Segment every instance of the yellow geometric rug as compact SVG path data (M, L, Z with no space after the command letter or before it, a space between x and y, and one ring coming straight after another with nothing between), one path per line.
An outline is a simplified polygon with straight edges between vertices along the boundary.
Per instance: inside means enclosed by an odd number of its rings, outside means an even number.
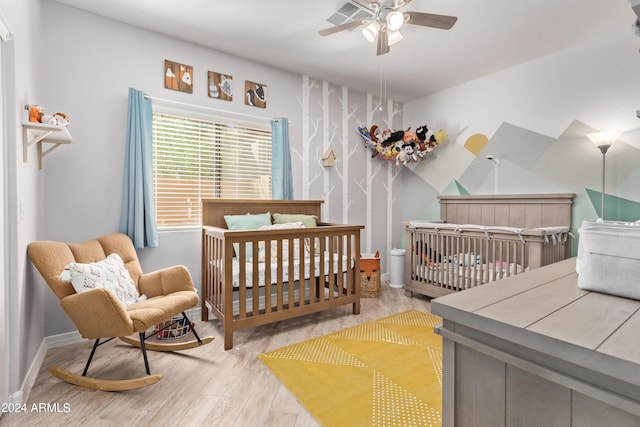
M293 394L318 422L325 426L441 426L442 374L442 352L441 337L433 332L433 327L441 323L441 318L415 310L410 310L266 353L258 355L260 359Z

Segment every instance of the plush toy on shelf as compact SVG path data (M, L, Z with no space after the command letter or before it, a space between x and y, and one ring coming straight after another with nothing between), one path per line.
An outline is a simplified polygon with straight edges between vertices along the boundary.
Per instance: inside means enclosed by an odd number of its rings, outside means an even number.
M43 114L42 107L35 105L33 105L28 108L29 114L29 122L38 123L40 123L41 118Z
M55 112L57 113L54 113L53 117L56 121L57 126L58 125L67 125L69 122L69 118L65 113L59 112Z
M69 122L69 117L65 113L59 112L54 113L53 115L49 114L45 114L42 107L37 105L33 105L28 107L29 115L29 122L34 123L40 123L50 125L66 126Z

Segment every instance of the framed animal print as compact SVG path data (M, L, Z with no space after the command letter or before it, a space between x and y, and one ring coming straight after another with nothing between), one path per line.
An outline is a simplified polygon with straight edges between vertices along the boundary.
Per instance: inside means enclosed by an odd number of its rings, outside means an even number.
M232 90L232 76L211 71L208 71L208 96L212 98L223 100L232 101L233 97Z
M245 104L247 105L254 106L260 108L266 108L267 103L266 94L266 85L259 83L253 82L246 80L245 83Z
M193 93L193 67L168 60L164 60L164 70L165 88L188 93Z

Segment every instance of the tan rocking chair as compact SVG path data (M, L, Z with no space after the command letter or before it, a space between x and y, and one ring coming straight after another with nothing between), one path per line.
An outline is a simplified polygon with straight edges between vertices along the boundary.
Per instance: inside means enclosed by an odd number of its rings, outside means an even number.
M212 336L201 339L193 328L194 341L167 344L147 342L146 340L156 335L155 331L147 332L157 324L166 322L181 314L184 324L191 324L184 311L195 306L199 299L188 270L182 266L175 266L146 274L142 272L135 249L129 237L123 234L112 234L81 243L68 243L45 241L31 243L28 247L28 255L39 272L60 300L62 307L74 323L84 338L96 340L82 375L78 375L60 367L49 368L51 374L69 383L88 388L109 391L115 391L135 389L156 383L162 378L161 374L151 375L146 350L163 351L178 351L209 343L213 340ZM102 287L77 293L71 283L61 280L60 276L67 265L73 262L87 264L101 261L116 252L123 261L140 295L145 294L147 299L124 307L114 293ZM134 379L120 380L106 380L87 377L87 372L97 347L117 337L123 341L141 348L147 376ZM139 340L129 337L137 332Z

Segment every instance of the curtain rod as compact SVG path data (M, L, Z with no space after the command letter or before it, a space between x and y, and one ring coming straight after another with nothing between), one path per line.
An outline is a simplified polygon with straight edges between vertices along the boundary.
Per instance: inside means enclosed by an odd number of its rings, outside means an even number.
M167 99L160 98L151 96L147 94L144 94L144 98L152 100L161 101L159 102L174 104L203 109L220 113L245 117L256 119L271 121L271 120L278 121L278 119L259 116L252 115L243 113L239 113L200 105L186 103L184 102Z

